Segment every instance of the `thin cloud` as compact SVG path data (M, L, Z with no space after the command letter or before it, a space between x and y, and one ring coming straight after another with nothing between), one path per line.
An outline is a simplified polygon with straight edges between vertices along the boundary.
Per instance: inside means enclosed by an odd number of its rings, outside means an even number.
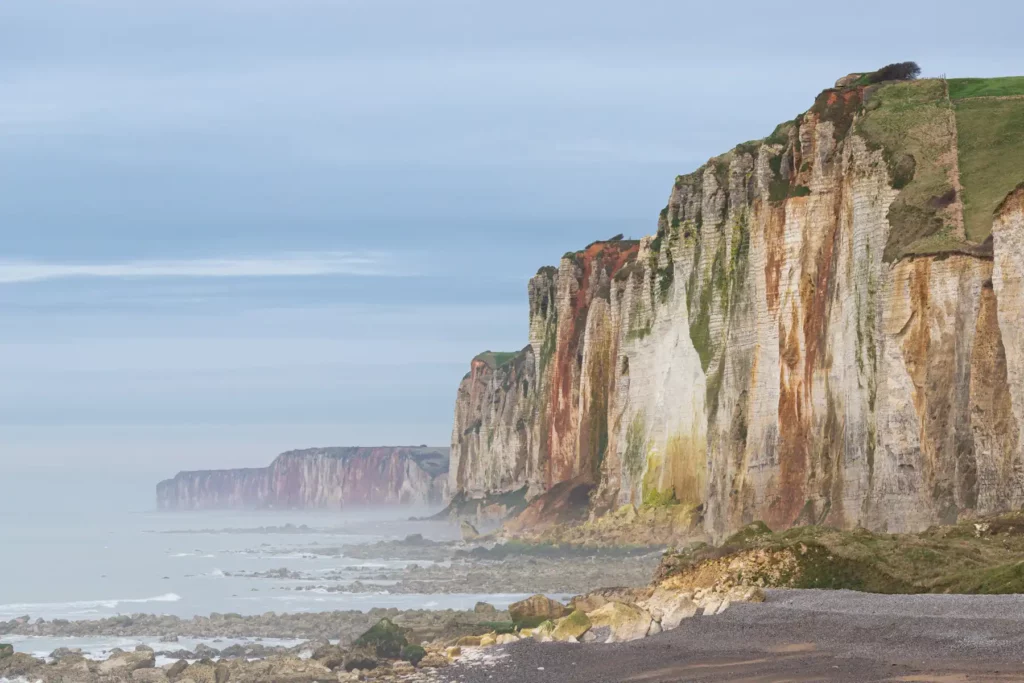
M367 276L394 276L415 274L400 266L393 255L380 252L316 252L312 253L291 253L257 257L238 257L178 260L139 260L116 263L60 263L29 261L0 261L0 284L22 283L74 278L224 278L257 277L300 277L342 275Z

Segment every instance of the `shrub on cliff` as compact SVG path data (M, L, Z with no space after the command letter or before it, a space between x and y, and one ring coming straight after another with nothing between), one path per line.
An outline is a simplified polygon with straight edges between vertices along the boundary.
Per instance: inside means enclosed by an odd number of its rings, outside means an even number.
M920 76L921 70L918 64L912 61L889 64L866 76L865 81L869 84L880 83L886 81L903 81L914 80Z
M1024 550L1024 513L1019 512L980 520L973 520L946 527L936 527L917 534L877 534L864 529L842 530L818 526L795 527L781 532L771 532L762 522L746 526L717 548L698 543L681 551L666 553L654 581L675 588L704 588L742 584L769 587L846 589L882 593L974 593L991 594L1024 592L1024 566L1019 559Z

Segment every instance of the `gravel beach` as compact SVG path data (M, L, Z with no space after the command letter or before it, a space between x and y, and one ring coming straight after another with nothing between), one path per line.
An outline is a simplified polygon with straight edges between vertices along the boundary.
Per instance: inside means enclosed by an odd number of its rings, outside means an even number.
M502 647L487 667L454 666L445 673L447 680L468 683L530 682L585 683L617 682L662 683L681 681L949 681L1024 681L1024 595L879 595L845 591L773 590L764 604L736 604L719 616L685 619L678 629L634 642L608 645L520 642Z

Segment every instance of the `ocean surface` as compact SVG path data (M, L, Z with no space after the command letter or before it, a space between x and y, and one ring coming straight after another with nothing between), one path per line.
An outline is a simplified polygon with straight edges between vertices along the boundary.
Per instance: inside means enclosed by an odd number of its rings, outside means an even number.
M119 614L144 613L171 614L186 617L219 613L313 612L381 607L444 609L470 609L480 599L502 607L525 596L518 594L388 594L386 585L375 586L372 592L295 591L296 586L309 581L278 578L238 578L229 574L286 568L306 573L351 572L353 578L368 567L404 567L407 561L323 556L308 552L310 547L373 543L417 533L434 540L457 540L459 528L447 522L410 521L409 516L422 516L437 510L410 507L356 508L339 511L269 511L157 512L151 491L155 481L138 481L126 475L102 474L90 482L56 472L40 478L28 476L0 481L0 621L27 615L34 619L96 619ZM45 654L57 647L82 647L90 653L137 644L145 640L28 638L6 637L18 650ZM289 525L310 527L308 531L296 533L261 533L257 528Z

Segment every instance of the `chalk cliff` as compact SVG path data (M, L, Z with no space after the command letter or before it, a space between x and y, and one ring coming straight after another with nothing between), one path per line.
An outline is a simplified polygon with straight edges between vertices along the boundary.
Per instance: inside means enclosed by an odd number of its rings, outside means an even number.
M529 284L529 345L516 354L481 354L457 390L449 486L453 494L468 499L523 489L533 498L568 480L592 484L591 514L598 515L625 504L690 506L706 531L716 539L756 519L776 528L811 522L905 532L1024 504L1024 137L1024 91L1017 79L926 80L872 84L855 74L820 94L811 109L762 140L744 143L675 181L653 237L596 242L539 271Z
M181 472L172 479L157 484L157 508L184 510L230 508L268 508L285 509L308 508L339 508L346 505L407 504L439 504L447 497L449 448L403 447L356 448L320 448L290 451L279 455L268 468L257 468Z

